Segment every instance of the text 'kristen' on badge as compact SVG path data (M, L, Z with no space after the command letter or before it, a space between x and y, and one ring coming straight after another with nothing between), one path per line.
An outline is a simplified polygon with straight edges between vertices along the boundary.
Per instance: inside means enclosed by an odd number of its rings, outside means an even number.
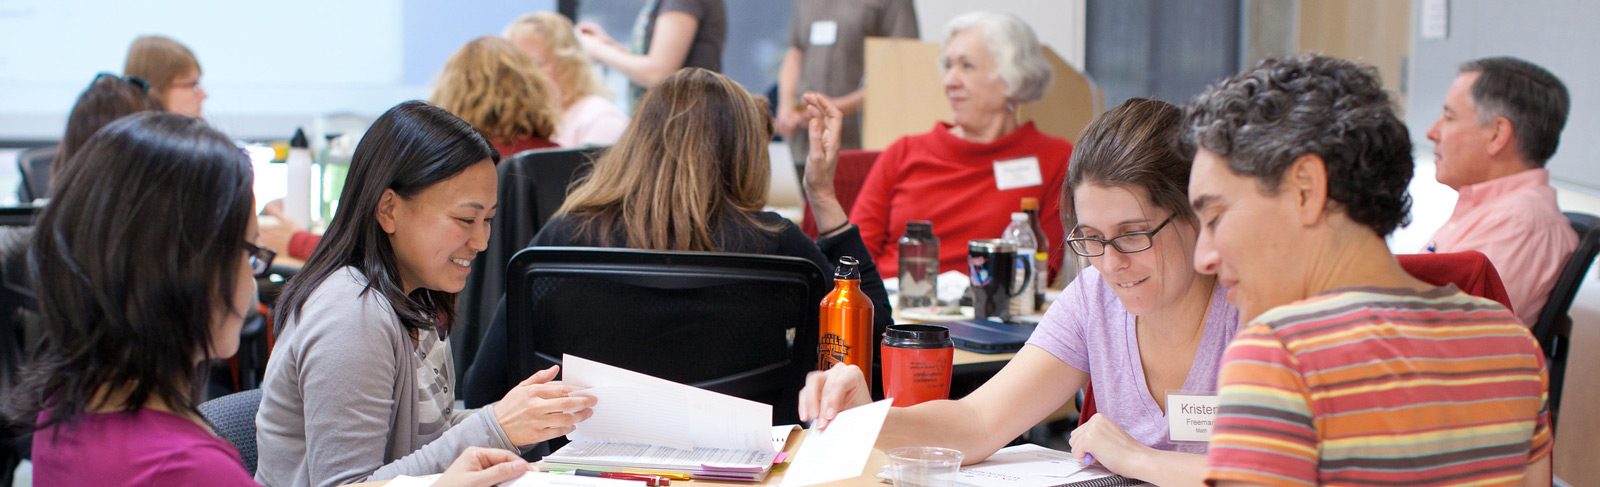
M1214 395L1192 395L1173 392L1167 394L1167 415L1169 422L1169 440L1173 442L1201 442L1208 441L1215 426L1213 426L1218 408L1218 397Z

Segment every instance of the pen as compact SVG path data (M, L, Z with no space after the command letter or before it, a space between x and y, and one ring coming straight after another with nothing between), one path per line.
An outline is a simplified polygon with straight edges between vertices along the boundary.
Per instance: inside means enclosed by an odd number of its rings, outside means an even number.
M1086 453L1082 459L1082 465L1088 466L1095 462L1094 458L1091 453Z
M691 475L678 473L645 472L627 471L623 473L655 476L673 480L687 481L692 479Z
M578 469L573 471L575 475L583 476L625 480L645 482L650 487L670 486L670 481L666 478L653 475L616 472L607 472L583 469Z

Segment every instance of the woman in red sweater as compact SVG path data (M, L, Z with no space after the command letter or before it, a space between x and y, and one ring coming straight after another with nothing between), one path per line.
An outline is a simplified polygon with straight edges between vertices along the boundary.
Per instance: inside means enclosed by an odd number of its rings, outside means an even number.
M1058 204L1072 146L1069 141L1041 133L1030 123L1018 123L1015 106L1042 98L1053 76L1033 31L1019 18L1006 14L974 12L953 19L945 28L944 53L941 57L945 92L953 112L953 121L937 123L930 132L900 138L880 155L855 202L850 215L884 276L898 275L898 242L909 220L930 220L941 242L940 269L966 271L966 244L969 240L999 238L1024 197L1033 197L1044 203L1039 218L1051 245L1051 256L1060 256L1063 239ZM1051 257L1051 273L1058 269L1060 258Z

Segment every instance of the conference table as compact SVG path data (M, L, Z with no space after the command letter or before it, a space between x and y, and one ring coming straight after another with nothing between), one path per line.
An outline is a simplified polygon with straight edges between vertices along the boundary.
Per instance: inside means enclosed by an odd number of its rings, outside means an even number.
M775 467L762 483L737 481L707 480L673 481L672 486L683 486L698 485L702 486L717 485L750 487L767 485L774 486L780 484L783 477L794 458L806 434L805 430L796 430L791 432L785 451L789 453L788 461ZM870 454L866 467L861 475L845 480L823 484L832 487L880 487L884 485L876 476L888 463L888 458L883 451L875 449ZM375 481L353 485L357 487L378 487L386 485L389 481Z

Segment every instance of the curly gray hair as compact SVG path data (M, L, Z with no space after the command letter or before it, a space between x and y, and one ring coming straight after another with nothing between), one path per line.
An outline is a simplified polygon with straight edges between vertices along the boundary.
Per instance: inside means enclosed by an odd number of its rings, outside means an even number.
M1051 65L1046 61L1040 44L1034 32L1022 19L1010 14L980 11L966 13L955 18L946 24L943 45L947 45L959 33L976 28L982 33L988 50L996 62L997 72L1006 85L1005 98L1018 103L1027 103L1039 100L1050 86L1054 74ZM944 67L944 60L941 54L940 64Z
M1184 106L1184 132L1180 149L1188 156L1202 148L1223 158L1232 173L1253 177L1264 194L1276 194L1284 173L1298 157L1312 153L1322 158L1327 171L1328 197L1350 218L1384 237L1408 221L1410 201L1407 188L1414 171L1410 138L1405 124L1398 118L1374 68L1330 56L1316 54L1290 58L1263 60L1257 67L1216 83Z

